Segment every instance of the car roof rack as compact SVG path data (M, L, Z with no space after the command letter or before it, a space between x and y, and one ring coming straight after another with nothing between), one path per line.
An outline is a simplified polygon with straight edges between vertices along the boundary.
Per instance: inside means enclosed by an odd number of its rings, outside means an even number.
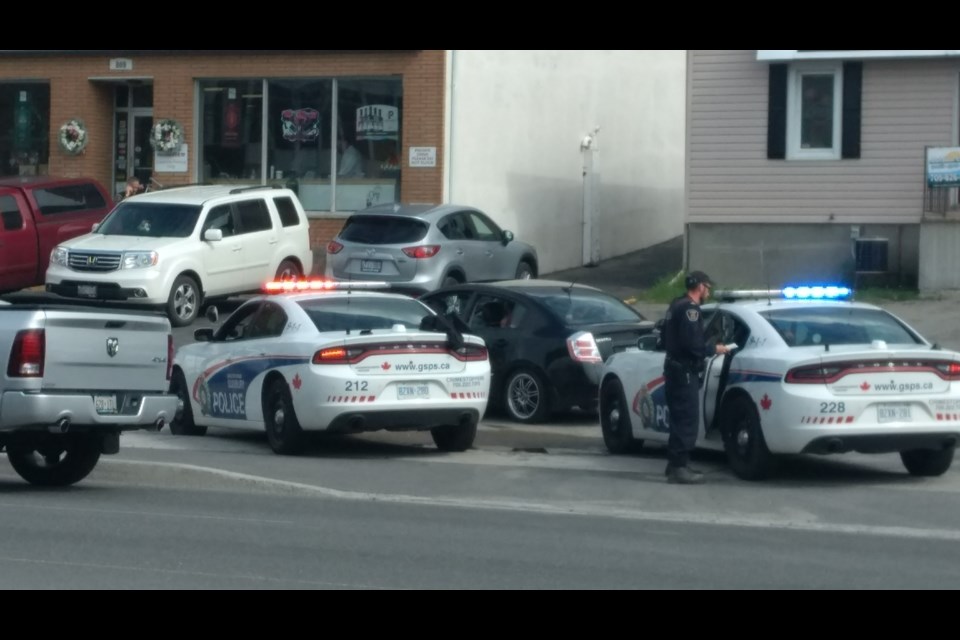
M229 193L230 195L242 193L248 191L262 189L282 189L287 187L279 185L252 185L248 186L238 187L230 190Z

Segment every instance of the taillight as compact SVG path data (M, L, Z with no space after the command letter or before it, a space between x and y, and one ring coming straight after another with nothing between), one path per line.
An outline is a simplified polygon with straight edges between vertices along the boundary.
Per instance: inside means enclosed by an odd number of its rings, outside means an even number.
M574 361L586 363L602 363L602 358L597 345L593 336L590 332L578 332L568 337L567 342L568 351L571 357Z
M458 360L463 361L483 361L488 359L488 350L484 347L473 345L464 345L458 349L450 351L451 355Z
M166 379L171 381L172 375L172 371L174 356L174 347L173 338L172 334L168 334L167 358Z
M41 329L29 329L19 331L16 335L11 350L7 372L8 377L42 377L44 372L45 348L45 331Z
M365 352L363 348L357 348L333 347L319 350L314 355L311 362L318 365L325 364L349 364L354 361Z
M823 384L834 381L838 375L845 369L841 366L821 365L814 365L789 370L785 378L785 382L789 383L804 384Z
M336 254L340 252L345 246L335 240L331 240L327 246L327 254Z
M440 245L425 245L421 246L402 248L403 253L412 258L419 259L430 258L436 255L440 250Z
M943 377L949 380L960 380L960 363L956 362L937 364L936 367Z

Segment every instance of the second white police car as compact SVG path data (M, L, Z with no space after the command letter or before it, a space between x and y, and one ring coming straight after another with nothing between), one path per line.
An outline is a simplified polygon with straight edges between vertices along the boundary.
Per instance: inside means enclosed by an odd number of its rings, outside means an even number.
M718 303L703 305L705 332L709 342L735 343L739 347L729 356L719 355L707 360L701 390L701 409L698 447L725 451L734 474L744 479L761 479L773 472L780 454L861 452L866 453L898 452L909 474L935 477L949 470L960 435L960 354L933 345L900 319L877 306L844 300L852 292L843 286L791 287L775 291L716 292ZM599 395L602 431L607 448L613 453L625 452L645 441L667 442L670 418L665 398L662 351L634 350L614 355L603 368Z
M386 286L378 283L334 283L326 281L288 281L267 283L268 294L252 298L239 307L218 329L197 329L194 337L199 341L176 350L171 390L180 397L180 409L170 428L175 434L204 435L208 426L264 429L274 452L293 455L302 449L305 431L350 433L379 430L430 430L435 444L442 450L461 451L473 446L479 419L486 410L490 381L489 355L481 338L463 334L421 302L402 295L353 289Z

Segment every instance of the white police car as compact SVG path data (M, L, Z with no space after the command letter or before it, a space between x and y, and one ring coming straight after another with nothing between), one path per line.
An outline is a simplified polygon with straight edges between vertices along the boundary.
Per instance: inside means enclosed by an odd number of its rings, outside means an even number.
M478 421L487 407L491 369L486 348L480 337L463 335L419 301L402 295L356 290L352 287L377 287L377 283L340 284L322 281L287 281L270 283L264 288L279 295L260 295L245 302L217 329L200 329L195 332L197 342L177 349L170 392L178 394L182 405L170 427L175 434L202 435L208 426L265 429L274 452L292 455L302 448L304 431L347 433L380 430L431 430L435 444L442 450L462 451L473 445Z
M850 296L850 289L832 286L792 287L770 292L716 292L719 302L702 306L708 342L735 343L738 347L731 355L708 358L701 388L701 414L697 446L725 451L735 475L745 479L761 479L773 472L779 454L861 452L868 453L899 452L906 470L916 476L938 476L949 470L960 435L960 354L932 345L899 318L876 306L839 299ZM665 398L662 351L637 349L614 355L603 367L599 396L602 433L607 447L614 454L634 448L645 440L663 442L668 438L669 413Z

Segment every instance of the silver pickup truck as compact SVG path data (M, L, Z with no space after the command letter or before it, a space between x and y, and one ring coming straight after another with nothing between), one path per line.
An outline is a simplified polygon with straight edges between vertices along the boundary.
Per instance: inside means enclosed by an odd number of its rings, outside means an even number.
M24 479L35 485L62 486L78 482L91 472L102 454L118 453L120 431L142 428L160 428L176 415L178 396L167 394L173 355L172 335L169 322L162 314L79 307L0 303L0 430L0 450L5 450L12 468Z

